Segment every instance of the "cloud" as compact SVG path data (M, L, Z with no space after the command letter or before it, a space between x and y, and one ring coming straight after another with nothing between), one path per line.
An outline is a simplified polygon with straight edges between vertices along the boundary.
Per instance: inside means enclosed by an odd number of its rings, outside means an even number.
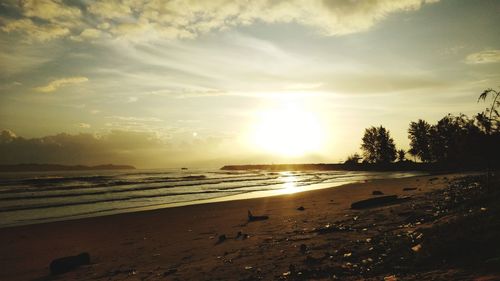
M183 142L177 145L167 142L157 134L153 132L114 130L100 134L82 133L73 135L64 133L36 138L27 138L21 137L8 130L2 130L0 134L0 164L35 163L49 163L75 165L77 164L94 165L109 163L124 164L130 164L139 167L156 167L181 166L198 161L210 159L211 155L222 155L221 149L228 150L220 144L222 139L211 137L205 139L197 138L190 138L191 142Z
M92 126L90 124L86 123L80 123L77 125L81 128L89 128Z
M132 151L136 151L153 149L159 149L162 143L154 134L141 132L135 132L113 131L102 135L90 134L82 134L72 135L64 133L55 135L29 139L17 136L9 131L3 131L0 135L0 152L2 156L0 163L4 164L23 163L50 163L73 164L99 164L112 162L119 163L124 163L133 162L136 158L129 155Z
M71 36L71 40L72 39L76 41L92 40L97 39L103 36L104 36L105 33L98 29L92 28L85 28L80 34L76 36Z
M71 77L63 78L51 81L51 82L44 86L40 86L35 88L37 91L46 93L55 91L59 88L65 86L73 84L77 84L81 83L86 82L89 80L87 77L79 76L75 76L77 77Z
M16 32L20 32L27 35L26 39L28 43L29 42L37 41L44 42L52 40L61 37L63 37L70 34L70 30L66 27L55 24L43 24L43 25L35 23L30 19L20 19L18 20L11 21L1 27L1 30L8 33Z
M13 132L9 130L3 130L0 134L0 144L6 144L11 142L17 138L16 134Z
M469 64L482 64L495 63L499 63L500 61L500 50L485 50L487 51L482 51L470 54L466 57L465 62Z
M1 30L8 33L18 32L27 36L24 38L29 42L39 41L43 42L66 36L71 35L72 29L76 28L82 24L81 13L79 8L67 5L60 0L48 0L43 1L33 0L19 0L16 5L12 3L7 4L6 8L13 10L18 10L15 12L21 16L17 18L0 18L3 26L0 29Z
M434 89L441 89L451 87L450 81L422 74L418 74L376 73L368 72L366 73L347 73L334 75L334 76L329 82L324 85L324 90L343 94L347 93L352 94L366 94L383 93L400 92L413 90Z
M202 1L162 1L158 0L148 1L122 0L98 1L83 1L86 18L82 18L82 12L79 7L65 4L61 0L41 1L21 1L16 7L23 17L14 20L2 19L8 23L1 29L6 32L15 31L26 34L36 40L43 41L71 35L75 40L94 39L106 34L131 40L148 40L154 38L192 38L205 33L259 22L270 23L295 23L313 28L325 36L341 35L366 31L392 13L419 10L424 4L437 2L437 0L402 0L398 1L388 0L358 1L336 0L301 0L281 1L263 0L250 2L245 0L233 1L224 0ZM35 22L31 19L42 19Z
M129 103L137 102L138 101L138 97L128 97L127 100L128 104Z
M68 23L68 21L74 20L79 18L82 12L78 8L66 5L60 0L38 1L40 0L22 0L18 2L24 14L27 17L43 19L49 21L57 21L61 23L61 24Z
M325 83L319 82L315 83L293 83L285 86L285 89L294 90L308 90L317 89L321 87Z
M121 116L109 116L106 118L117 119L115 120L126 121L145 122L161 122L162 120L158 118L152 117L139 117Z

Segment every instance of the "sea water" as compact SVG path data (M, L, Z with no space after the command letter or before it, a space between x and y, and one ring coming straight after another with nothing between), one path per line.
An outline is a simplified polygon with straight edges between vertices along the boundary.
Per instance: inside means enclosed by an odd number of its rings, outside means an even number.
M297 171L279 172L259 171L185 170L162 169L164 170L131 170L58 172L0 173L0 227L73 219L144 210L221 201L271 196L337 186L344 184L369 180L407 177L423 174L418 172L371 172L349 171Z

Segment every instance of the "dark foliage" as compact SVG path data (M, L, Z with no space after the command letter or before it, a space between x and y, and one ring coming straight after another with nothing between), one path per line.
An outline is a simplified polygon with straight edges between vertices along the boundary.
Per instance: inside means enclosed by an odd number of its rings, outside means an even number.
M364 135L362 139L362 143L361 147L365 161L372 163L389 163L393 162L396 158L396 151L394 141L390 136L389 131L382 126L378 127L375 127L371 127L366 129Z
M482 167L487 165L486 161L499 161L495 159L500 159L500 147L493 145L500 142L500 132L497 126L483 112L471 119L464 115L454 116L449 114L441 119L434 125L430 125L426 122L422 120L415 122L411 122L409 129L410 148L409 152L424 162L432 162L449 166L460 167L465 165Z
M431 125L424 120L420 119L416 122L411 122L409 128L408 132L408 136L410 140L410 147L409 153L414 156L416 156L424 162L429 162L433 159L431 158L430 145L430 133Z

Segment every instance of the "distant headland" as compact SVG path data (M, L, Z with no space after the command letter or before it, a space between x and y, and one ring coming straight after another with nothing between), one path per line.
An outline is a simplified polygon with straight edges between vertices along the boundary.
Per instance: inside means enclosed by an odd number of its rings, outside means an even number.
M469 163L425 163L409 161L400 161L402 162L384 163L321 163L299 164L264 164L242 165L226 165L221 168L221 170L235 171L240 170L255 170L278 171L297 171L312 170L321 171L334 170L357 171L426 171L428 172L443 171L480 170L485 168L484 166L475 164L474 166Z
M80 165L71 165L49 164L38 164L31 163L27 164L0 165L0 172L24 172L59 171L74 171L97 170L118 170L137 169L133 166L129 165L119 165L109 164L92 166Z

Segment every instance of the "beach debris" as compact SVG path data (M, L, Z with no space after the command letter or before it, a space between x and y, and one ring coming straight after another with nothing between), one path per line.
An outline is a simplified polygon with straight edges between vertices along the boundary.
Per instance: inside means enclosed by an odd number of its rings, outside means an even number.
M53 260L50 264L50 271L52 275L56 275L68 272L73 270L82 265L86 265L90 264L90 255L85 252L78 255L64 257Z
M352 255L352 254L350 251L349 253L346 253L342 256L345 258L353 256Z
M383 195L384 193L383 192L378 190L374 190L373 192L372 190L372 195Z
M297 208L297 210L302 211L303 211L306 209L302 206L301 206Z
M418 189L415 187L407 187L402 189L404 190L402 191L413 191Z
M177 272L177 269L175 268L171 268L167 270L163 273L163 276L167 276L173 274Z
M397 279L395 275L392 275L384 277L384 281L397 281Z
M300 247L300 252L302 253L306 253L307 251L307 246L305 244L301 244Z
M327 223L325 226L312 230L320 234L322 234L340 231L350 231L352 230L350 226L342 224L335 224Z
M360 209L376 207L395 203L400 201L400 197L399 199L397 195L385 195L387 196L383 196L372 198L367 199L355 202L351 204L351 209Z
M411 248L413 250L411 251L418 252L422 249L422 245L420 244L418 244L416 245Z
M269 219L269 217L265 215L258 216L254 216L251 212L252 211L248 210L248 221L251 222L256 221L265 220Z
M235 239L241 239L243 240L249 238L249 235L245 233L241 232L243 231L238 231L237 235L236 235Z
M250 270L254 268L251 266L245 266L244 269L246 270Z
M219 244L225 241L227 238L225 234L221 234L223 235L219 235L218 239L217 244Z

